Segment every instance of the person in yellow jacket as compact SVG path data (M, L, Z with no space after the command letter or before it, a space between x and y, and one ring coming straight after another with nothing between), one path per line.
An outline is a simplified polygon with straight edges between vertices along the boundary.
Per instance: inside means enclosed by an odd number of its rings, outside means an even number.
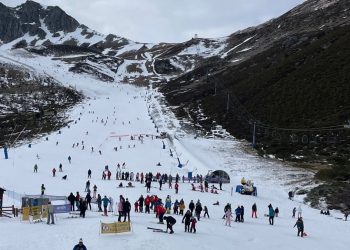
M180 212L179 210L179 215L183 215L184 210L185 208L185 204L182 198L179 203L179 208Z
M241 184L243 185L247 185L245 184L247 183L244 177L241 179Z

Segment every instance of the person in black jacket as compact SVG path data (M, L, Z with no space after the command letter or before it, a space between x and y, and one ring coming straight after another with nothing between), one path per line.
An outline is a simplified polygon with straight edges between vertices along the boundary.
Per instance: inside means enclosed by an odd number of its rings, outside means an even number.
M75 211L75 205L74 207L75 199L76 199L72 192L71 192L69 196L68 195L68 199L70 203L71 207L71 211Z
M91 211L91 202L92 198L89 192L88 192L85 198L86 204L88 209L88 206Z
M176 219L174 217L170 216L164 216L163 218L167 223L166 222L167 226L166 232L168 232L168 229L171 231L168 233L172 234L174 233L173 228L172 228L175 223L176 223Z
M128 198L127 197L123 205L124 218L124 222L126 221L126 217L128 217L128 221L130 222L130 217L131 205L129 201L128 202Z
M192 199L191 202L189 204L189 208L191 212L191 217L193 215L193 211L195 207L195 205Z
M73 250L87 250L86 246L83 244L83 239L82 241L81 237L78 244L74 246Z
M241 208L241 212L240 216L241 214L240 222L242 222L243 224L244 220L244 207L242 204Z
M192 215L191 216L191 212L192 211L188 210L187 211L183 217L182 222L183 223L185 223L185 232L190 232L190 223Z
M86 201L85 201L81 198L80 197L79 207L80 213L80 217L86 218L85 217L85 213L87 209L87 205Z
M203 210L200 202L199 203L199 199L198 201L195 208L195 213L198 221L200 221L200 215L202 211Z
M139 210L142 214L143 213L144 199L143 195L141 195L138 201L139 201Z

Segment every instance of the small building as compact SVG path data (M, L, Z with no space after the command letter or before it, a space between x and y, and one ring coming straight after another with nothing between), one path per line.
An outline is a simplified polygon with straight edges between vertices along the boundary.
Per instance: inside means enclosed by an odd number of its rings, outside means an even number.
M38 206L47 205L49 201L55 201L60 200L67 201L67 197L65 196L61 196L43 195L27 195L22 197L22 208L25 207L29 207Z
M206 175L205 180L209 182L207 183L219 183L221 179L222 183L230 183L230 178L228 174L225 171L221 170L216 170L214 171L208 171L210 172Z

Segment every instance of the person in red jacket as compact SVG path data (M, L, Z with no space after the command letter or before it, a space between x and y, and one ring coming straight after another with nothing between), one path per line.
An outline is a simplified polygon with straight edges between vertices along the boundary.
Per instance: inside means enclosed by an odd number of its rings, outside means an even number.
M192 216L190 221L191 223L190 230L191 234L193 230L193 233L196 233L196 225L197 221L195 217Z
M150 213L150 210L151 198L148 194L145 200L145 213Z
M178 194L179 185L176 181L175 186L175 193Z
M157 209L159 221L160 224L164 224L163 219L164 215L166 211L166 210L162 204L158 206L157 205Z
M135 211L135 212L139 212L139 205L138 200L134 203Z

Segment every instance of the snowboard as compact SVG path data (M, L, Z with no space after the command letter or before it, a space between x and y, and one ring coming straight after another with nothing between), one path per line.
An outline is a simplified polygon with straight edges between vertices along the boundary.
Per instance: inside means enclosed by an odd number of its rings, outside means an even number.
M164 230L159 228L147 227L147 229L151 229L154 233L155 232L168 233Z

